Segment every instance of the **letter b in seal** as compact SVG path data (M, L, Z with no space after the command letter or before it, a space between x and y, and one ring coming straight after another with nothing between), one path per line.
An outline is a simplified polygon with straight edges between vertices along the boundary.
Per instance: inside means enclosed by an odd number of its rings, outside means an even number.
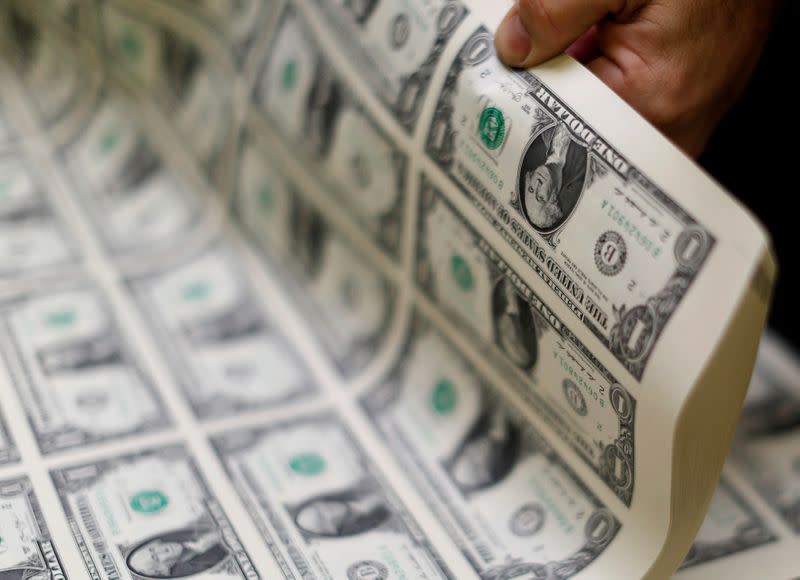
M627 260L627 249L625 241L620 234L614 231L605 231L598 239L595 245L594 254L594 261L599 271L606 276L615 276L621 272Z

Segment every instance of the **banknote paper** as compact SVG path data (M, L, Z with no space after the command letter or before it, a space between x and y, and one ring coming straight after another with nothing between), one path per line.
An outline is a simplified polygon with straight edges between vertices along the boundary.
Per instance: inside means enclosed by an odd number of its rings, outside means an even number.
M4 5L9 10L5 19L9 32L2 34L11 46L7 60L18 76L12 84L18 84L24 99L32 105L31 112L50 145L56 148L70 141L94 114L98 99L103 90L105 80L99 55L89 49L91 45L83 41L79 32L80 12L74 3L74 10L66 10L57 0L21 1L8 0ZM27 136L28 128L21 131Z
M176 100L174 107L168 109L168 113L175 115L176 130L191 152L195 154L205 168L213 175L211 170L218 161L230 134L229 130L232 124L232 105L224 89L226 85L221 75L217 74L210 68L203 68L202 63L187 63L186 70L181 71L182 78L175 88Z
M144 252L174 243L182 238L200 219L200 197L189 190L153 147L141 128L132 117L132 112L123 99L107 93L98 101L93 115L71 143L63 147L63 155L75 189L76 198L80 201L105 246L114 254Z
M135 454L54 470L51 475L67 516L71 530L90 576L97 579L128 579L133 580L195 577L214 578L244 578L256 580L260 577L229 519L209 489L195 461L185 447L177 445L142 451Z
M12 374L11 379L20 397L42 453L47 454L65 449L85 446L164 429L171 422L149 375L123 334L107 301L94 288L77 286L20 299L2 307L3 353Z
M365 257L330 224L325 214L310 203L317 191L307 192L303 194L251 140L244 140L239 151L237 175L232 211L250 240L265 258L265 264L277 279L282 279L314 333L343 374L351 376L361 370L371 361L386 337L395 303L395 292L391 283L372 262Z
M424 175L420 182L417 261L416 273L417 281L435 303L471 334L489 359L506 361L518 377L513 382L553 429L588 463L621 500L630 505L635 484L635 400L570 329L499 255L466 221Z
M788 560L797 562L796 549L790 542L800 534L800 499L794 491L798 482L797 436L800 431L797 390L800 385L796 359L776 337L768 332L762 338L757 363L753 374L732 450L704 523L681 569L694 571L697 565L699 577L723 576L737 578L753 577L752 569L742 565L754 560L763 564L755 566L763 577L784 578L773 565L783 552L790 551L793 556ZM760 495L769 507L758 506L744 496L729 479L734 472L741 486L749 487L751 497ZM787 525L789 532L775 525L776 517ZM718 566L705 572L704 562ZM728 565L726 558L735 555L737 559Z
M12 9L9 15L7 30L13 35L12 43L16 50L17 61L23 82L28 88L43 120L46 125L52 124L64 115L74 104L80 93L80 84L86 75L81 70L78 62L57 40L57 35L48 35L47 39L42 38L44 32L39 23L28 15L18 10Z
M251 135L247 134L241 140L237 158L238 162L231 204L231 213L249 237L250 241L266 256L274 257L279 263L289 263L292 255L308 253L300 249L308 244L296 244L294 239L298 234L297 228L293 227L293 223L299 220L300 208L308 206L294 185L277 166L269 153L262 149Z
M50 19L66 25L75 32L79 32L81 13L81 4L85 11L86 3L81 0L22 0L37 8L39 14Z
M307 155L304 160L309 169L315 168L332 192L391 255L398 255L403 219L403 202L406 179L407 157L368 114L330 63L298 11L288 5L280 18L280 23L261 69L253 97L256 109L263 112L280 135L295 150L302 149Z
M62 265L73 263L77 260L79 250L68 231L59 214L55 212L40 180L34 176L32 165L23 161L16 153L7 155L0 154L0 279L29 275Z
M231 95L221 70L212 64L202 48L185 37L179 25L168 26L163 22L155 22L144 13L138 12L129 4L109 1L103 5L102 18L105 42L112 62L141 83L150 98L154 98L172 118L175 129L184 141L186 147L198 157L204 167L216 160L227 139L232 120Z
M129 285L136 300L174 369L184 394L199 418L215 418L294 401L312 394L315 389L306 367L262 305L231 250L219 245L179 262L173 266L131 279Z
M213 439L213 443L239 493L264 537L264 541L279 562L287 578L337 578L354 580L365 579L413 578L423 580L452 577L407 509L396 497L346 427L331 414L297 419L264 427L243 429L222 434Z
M240 67L248 55L256 39L266 26L277 5L274 0L183 0L184 9L191 14L196 15L207 20L208 24L231 49L234 60Z
M11 4L9 8L6 29L11 37L10 42L14 49L14 58L23 83L36 106L40 118L45 126L53 125L63 119L68 112L74 109L85 92L86 85L91 82L92 71L81 66L74 49L67 48L68 40L50 27L44 29L42 24L32 15L18 4Z
M136 3L107 0L100 3L96 8L102 31L103 48L108 52L108 62L124 70L124 78L138 82L140 87L157 97L171 97L166 91L170 88L178 86L181 80L180 73L184 71L186 66L196 62L201 57L198 46L184 38L181 33L168 29L164 18L156 19L148 17L147 10L137 10Z
M687 568L742 552L777 540L777 535L770 530L763 517L748 503L729 481L723 477L712 499L710 507L703 524L681 568Z
M768 436L776 436L793 431L800 431L800 376L792 373L780 372L766 360L761 359L757 363L747 394L740 421L737 427L740 438L749 439Z
M617 519L576 476L565 461L555 453L529 421L516 412L438 331L418 317L404 352L387 379L364 398L364 406L385 442L402 462L407 473L418 480L420 495L433 505L452 537L483 579L524 578L566 579L579 572L607 548L621 526Z
M487 221L553 292L637 379L641 377L658 338L713 247L714 237L618 152L531 72L511 72L495 58L492 34L480 27L466 42L450 68L427 137L427 154L442 168Z
M10 580L63 580L68 578L45 521L43 512L37 499L30 481L27 477L20 477L15 479L0 481L0 528L1 532L0 547L0 577Z
M797 571L796 543L792 543L799 533L796 514L800 512L800 500L794 492L798 479L798 460L794 457L800 425L797 390L800 385L796 358L774 334L767 332L762 338L757 362L748 391L733 447L704 523L681 569L693 578L720 577L745 579L755 577L782 579ZM786 563L795 562L787 567L781 561L786 553ZM754 503L759 495L765 502ZM776 519L785 523L783 527L776 523ZM731 481L734 474L738 485Z
M12 130L4 116L3 112L0 110L0 151L4 150L10 146L13 140L13 135Z
M345 47L364 83L368 84L403 126L411 132L415 126L435 68L450 37L467 14L466 6L458 0L413 0L406 2L394 2L390 0L351 1L347 0L315 0L325 17L324 21L336 35L339 44Z
M17 446L8 428L4 413L0 409L0 466L17 462L19 460L20 456Z
M800 377L797 373L797 358L773 336L765 336L762 340L761 351L751 382L732 452L732 462L744 475L762 497L794 533L800 535L800 423Z
M506 69L494 56L488 4L464 0L0 0L0 393L0 576L26 580L286 577L361 580L481 578L485 580L666 577L679 562L677 531L687 524L676 477L683 401L710 355L714 329L730 328L740 283L713 289L717 274L745 277L766 238L696 172L565 58L534 73ZM731 461L681 573L693 578L731 562L796 546L798 539L798 393L790 372L764 364L755 379ZM660 384L672 348L686 336L699 347ZM629 158L632 135L653 148ZM683 315L703 307L702 322ZM572 99L584 87L591 99Z
M763 498L795 534L800 535L800 486L798 482L800 475L800 429L770 437L758 438L734 448L734 464L742 469L752 484Z
M743 409L738 429L740 436L751 438L763 436L779 435L795 430L800 431L800 397L777 382L773 382L763 375L755 374L749 391L754 393Z

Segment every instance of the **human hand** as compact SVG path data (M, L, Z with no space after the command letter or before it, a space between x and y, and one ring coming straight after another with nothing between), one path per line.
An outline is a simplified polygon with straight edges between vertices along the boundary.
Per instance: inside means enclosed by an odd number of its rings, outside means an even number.
M498 55L509 66L524 68L535 66L564 51L582 62L598 77L690 155L699 156L718 122L743 91L757 63L779 0L570 0L518 0L501 24L494 41Z

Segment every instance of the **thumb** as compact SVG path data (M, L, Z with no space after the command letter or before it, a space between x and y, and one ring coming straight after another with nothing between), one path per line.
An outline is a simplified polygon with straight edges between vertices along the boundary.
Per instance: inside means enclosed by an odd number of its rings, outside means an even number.
M592 26L609 15L617 15L628 9L633 0L517 0L500 25L495 37L495 45L499 58L511 67L527 68L539 64L561 53Z

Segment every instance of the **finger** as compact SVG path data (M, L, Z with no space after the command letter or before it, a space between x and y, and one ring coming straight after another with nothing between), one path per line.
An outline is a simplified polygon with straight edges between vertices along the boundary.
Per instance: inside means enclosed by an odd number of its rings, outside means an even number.
M495 46L499 57L508 65L523 68L531 67L561 53L591 27L609 15L616 15L628 10L630 5L639 0L517 0L499 27L495 39Z
M589 61L586 66L591 72L613 90L621 97L626 100L630 99L636 101L636 95L628 94L631 92L626 88L623 69L615 62L604 54ZM628 101L635 108L637 103L632 103Z
M580 62L585 64L598 57L601 53L598 41L598 34L597 27L593 26L569 46L565 51L570 56Z
M689 156L696 157L701 153L715 125L707 117L698 119L693 116L688 117L665 115L663 106L659 109L659 97L649 90L643 90L642 85L650 86L650 83L637 82L634 75L621 64L608 56L602 55L593 59L586 65L589 70L643 116Z
M659 89L666 90L662 85L640 69L634 68L629 61L633 58L616 58L603 51L603 44L601 40L601 55L593 59L586 64L587 69L591 72L645 118L664 132L671 120L659 110L660 104L663 100L658 94Z

